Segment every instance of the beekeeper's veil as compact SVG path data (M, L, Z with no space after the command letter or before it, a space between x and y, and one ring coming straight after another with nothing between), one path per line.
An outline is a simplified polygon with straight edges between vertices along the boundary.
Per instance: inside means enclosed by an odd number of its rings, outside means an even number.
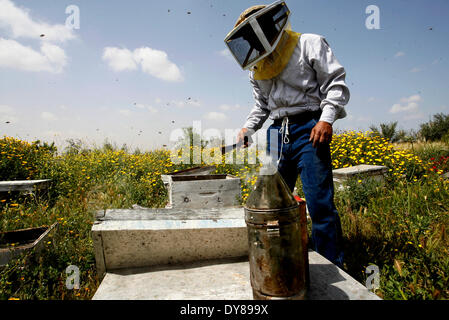
M236 60L243 69L250 69L254 71L254 76L256 80L260 80L269 79L277 75L285 68L298 41L300 34L291 31L289 20L290 12L284 1L278 1L270 5L261 5L253 6L245 10L239 17L233 29L225 38L225 42L231 52Z

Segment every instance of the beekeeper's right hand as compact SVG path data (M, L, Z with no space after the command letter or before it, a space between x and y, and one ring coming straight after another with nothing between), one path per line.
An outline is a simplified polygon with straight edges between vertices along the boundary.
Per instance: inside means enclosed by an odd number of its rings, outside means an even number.
M247 148L249 145L249 138L248 129L246 128L242 128L238 134L237 137L237 144L243 143L242 147L244 148ZM246 140L245 138L246 136Z

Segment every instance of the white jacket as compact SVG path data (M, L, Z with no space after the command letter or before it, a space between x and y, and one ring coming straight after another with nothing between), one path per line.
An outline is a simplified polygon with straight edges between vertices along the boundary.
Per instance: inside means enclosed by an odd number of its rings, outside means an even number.
M323 110L320 121L326 121L332 125L334 121L346 117L344 107L349 101L350 93L345 81L346 72L343 66L338 62L324 37L314 34L301 34L297 45L286 67L277 77L267 80L254 80L252 71L250 74L250 82L253 87L253 95L255 99L255 105L249 114L244 127L255 131L261 128L268 117L273 120L310 111Z

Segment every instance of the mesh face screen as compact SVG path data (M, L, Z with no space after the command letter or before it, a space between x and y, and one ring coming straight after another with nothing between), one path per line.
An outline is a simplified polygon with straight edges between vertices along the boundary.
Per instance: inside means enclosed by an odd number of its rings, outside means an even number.
M251 26L248 24L238 30L227 42L228 47L231 50L242 67L244 67L265 53L266 51Z
M271 46L273 45L277 39L281 31L285 25L287 21L289 12L287 7L283 4L279 4L259 17L257 19L257 23L258 22L266 37Z

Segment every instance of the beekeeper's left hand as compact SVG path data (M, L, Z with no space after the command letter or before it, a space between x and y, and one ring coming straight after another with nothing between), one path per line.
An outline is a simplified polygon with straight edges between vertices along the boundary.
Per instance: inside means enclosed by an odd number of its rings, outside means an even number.
M322 144L326 143L330 143L332 139L332 135L333 131L332 126L330 123L323 121L319 121L314 127L311 132L309 141L313 141L313 147L316 147L318 143Z

